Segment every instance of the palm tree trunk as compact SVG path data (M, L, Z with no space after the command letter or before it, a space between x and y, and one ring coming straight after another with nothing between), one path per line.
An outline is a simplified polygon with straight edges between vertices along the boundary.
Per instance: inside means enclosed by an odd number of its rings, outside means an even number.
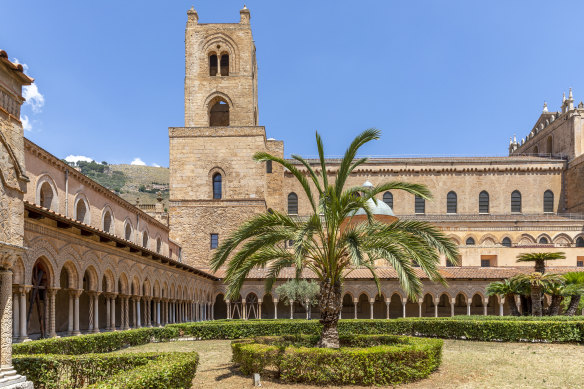
M535 265L535 269L534 267L535 272L540 272L538 273L544 274L545 272L545 261L543 260L536 260Z
M581 299L581 295L577 294L573 295L569 296L571 297L569 305L566 311L566 315L570 316L574 316L576 313Z
M532 316L542 316L542 310L541 291L541 287L532 285L531 288L531 296L532 312Z
M520 316L520 313L517 306L514 294L507 294L509 295L505 295L505 299L508 303L511 315L514 316Z
M320 289L319 306L321 314L320 322L323 326L320 340L317 347L328 348L338 348L340 347L338 330L337 327L342 300L341 293L341 286L339 281L333 282L329 279L320 282Z
M520 295L521 311L523 316L527 316L530 314L531 310L531 301L530 296L524 295Z
M563 302L564 297L560 295L552 295L551 299L551 303L549 309L549 315L551 316L555 316L559 314L559 312L561 305L562 300Z

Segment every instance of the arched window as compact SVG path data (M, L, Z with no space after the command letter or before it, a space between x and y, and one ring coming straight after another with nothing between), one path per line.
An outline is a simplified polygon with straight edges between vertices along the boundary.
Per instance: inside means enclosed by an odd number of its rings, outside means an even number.
M209 57L209 75L212 76L216 76L217 74L218 68L218 64L217 55L215 54L211 54Z
M502 240L501 244L505 247L511 247L512 243L510 238L506 237Z
M80 222L87 224L88 224L88 211L87 206L84 200L80 198L77 202L76 207L76 215L75 219Z
M383 194L383 202L393 209L393 197L392 193L388 191Z
M159 253L161 252L162 242L160 237L158 237L156 241L156 252Z
M130 223L126 223L125 228L125 238L126 240L131 241L132 235L132 227Z
M144 231L143 233L142 246L146 248L148 247L148 241L149 239L147 231Z
M467 238L465 243L467 246L474 245L475 245L475 241L474 238L470 237L468 238Z
M553 139L551 135L549 136L548 137L546 143L546 153L550 155L553 153Z
M576 247L584 247L584 238L582 237L578 237L576 240Z
M481 191L479 195L479 213L489 213L489 196L488 192L484 191Z
M417 195L415 197L415 213L418 214L424 214L425 212L425 199Z
M53 190L49 182L46 181L41 184L39 196L40 205L48 209L55 210L53 204L55 196L54 195Z
M222 177L220 173L217 173L213 175L213 199L221 199L222 197Z
M540 244L549 244L549 240L545 237L541 237L538 242Z
M111 229L112 227L112 219L111 212L107 211L106 211L103 218L103 230L109 233L112 233Z
M227 54L222 54L221 57L220 62L221 76L228 76L229 74L229 55Z
M219 100L212 104L209 115L209 122L211 127L218 126L229 126L230 121L229 120L229 106L225 100Z
M447 195L447 213L457 213L457 195L454 191L450 191Z
M554 194L551 190L547 190L544 192L543 201L543 208L544 212L553 212L554 210Z
M288 214L293 215L297 215L298 213L298 199L297 195L293 192L288 194Z
M512 192L511 197L511 212L516 213L520 213L522 208L521 199L521 193L517 190L516 190Z

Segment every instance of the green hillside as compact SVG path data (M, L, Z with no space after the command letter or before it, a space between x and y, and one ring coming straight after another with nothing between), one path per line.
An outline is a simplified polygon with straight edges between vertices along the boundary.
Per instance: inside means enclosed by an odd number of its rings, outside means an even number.
M115 192L130 203L135 204L137 199L143 204L155 204L158 193L162 194L163 202L167 205L169 196L169 168L125 164L111 165L104 162L100 163L94 162L85 162L81 161L77 163L68 163L79 170L84 174L107 188Z

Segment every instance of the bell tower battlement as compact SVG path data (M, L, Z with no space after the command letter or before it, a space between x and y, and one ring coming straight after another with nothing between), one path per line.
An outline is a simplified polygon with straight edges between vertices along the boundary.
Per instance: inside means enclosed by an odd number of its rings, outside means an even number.
M246 126L257 126L258 120L256 51L251 30L249 10L245 6L240 12L240 23L199 23L197 11L192 8L187 12L188 17L185 34L185 127Z

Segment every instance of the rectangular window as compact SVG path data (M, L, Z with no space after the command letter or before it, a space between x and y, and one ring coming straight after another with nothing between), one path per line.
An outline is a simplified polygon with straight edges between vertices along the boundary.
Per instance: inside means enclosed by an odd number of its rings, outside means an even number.
M418 214L424 214L425 212L425 200L421 197L416 195L415 198L415 213Z
M216 249L218 246L218 234L214 233L210 234L210 248L212 249Z
M584 267L584 256L578 256L577 259L577 267Z
M266 172L268 173L272 173L272 162L273 161L269 160L267 161L266 162Z
M454 267L454 264L448 259L446 259L446 267Z
M481 267L496 267L497 265L497 256L495 255L481 255Z

